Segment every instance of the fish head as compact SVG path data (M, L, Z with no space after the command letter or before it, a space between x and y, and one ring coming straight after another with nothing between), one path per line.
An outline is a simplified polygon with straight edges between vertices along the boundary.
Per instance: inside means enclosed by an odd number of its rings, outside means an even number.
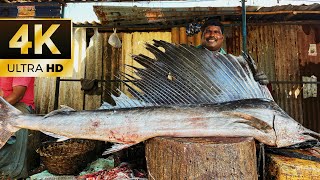
M302 147L313 146L319 143L317 136L319 139L319 134L308 129L304 127L284 112L279 112L274 115L274 128L276 136L276 145L278 148L285 147L291 147L295 148Z

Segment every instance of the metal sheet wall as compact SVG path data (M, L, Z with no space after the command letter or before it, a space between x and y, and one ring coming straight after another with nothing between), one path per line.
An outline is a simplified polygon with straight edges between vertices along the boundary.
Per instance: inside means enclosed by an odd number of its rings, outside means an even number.
M40 114L44 114L48 112L53 110L54 102L54 90L56 86L55 83L55 78L52 78L40 77L35 79L35 99L36 113Z
M103 38L103 34L98 33L98 29L94 29L94 34L90 39L89 43L86 49L86 57L85 61L84 74L82 77L86 79L103 79L103 70L102 66L103 58L102 54L103 52L103 48L105 43ZM99 95L85 95L84 103L83 108L87 110L95 109L101 105L101 95L97 94ZM101 87L101 82L100 85Z
M292 93L295 89L299 88L299 84L290 84L286 83L282 84L277 83L277 81L288 81L297 82L301 81L299 66L298 56L297 35L298 26L292 25L280 26L282 25L274 26L273 34L275 38L274 42L275 48L275 77L274 81L276 81L273 85L273 94L275 99L282 108L292 117L298 121L303 124L303 114L302 107L301 96L295 97Z
M320 55L314 56L308 55L310 44L316 44L317 49L319 52L320 46L319 41L317 41L317 37L319 37L319 30L313 26L311 26L311 30L307 32L304 31L306 25L257 25L248 27L248 48L249 52L258 63L258 67L265 72L272 82L272 93L275 100L290 116L307 127L315 131L320 132L320 113L319 83L318 86L318 97L308 98L303 98L302 93L303 87L302 80L302 76L308 76L315 75L319 82L320 72ZM240 38L236 38L239 42L235 44L241 44ZM240 28L236 28L239 32Z
M122 51L126 49L122 45L122 48L114 48L109 44L108 43L108 38L110 37L111 33L103 33L103 42L102 49L103 53L102 66L103 67L102 72L102 79L108 81L101 84L101 85L103 89L102 97L102 101L107 102L113 104L113 101L110 95L110 93L114 91L120 87L120 84L116 82L112 82L110 81L116 80L115 75L117 75L119 71L120 68L123 67L122 55ZM123 40L123 34L118 34L118 37Z
M83 78L85 73L85 65L87 56L86 51L86 30L82 28L74 28L73 30L73 34L74 42L73 40L74 52L74 63L73 76L69 78L62 78L65 79L76 79ZM66 105L78 110L78 109L82 109L83 105L83 101L79 101L79 100L83 100L84 93L80 90L81 87L79 82L65 81L62 82L60 82L59 104Z
M297 43L299 52L298 56L299 60L300 72L301 76L316 76L318 82L320 81L320 25L304 25L299 27L297 33L298 39ZM313 130L320 132L320 83L318 83L317 86L317 97L310 97L302 99L303 105L303 110L304 112L303 117L305 121L304 124L307 127ZM312 53L311 45L316 46L315 53Z
M290 81L294 82L301 81L300 75L299 64L297 53L298 52L297 39L297 32L298 26L294 25L267 25L263 26L248 26L248 51L256 61L259 69L265 72L271 81L273 81L272 86L272 93L274 98L279 105L283 109L292 117L299 122L303 124L303 115L301 99L300 97L295 97L292 92L296 89L298 85L277 83L279 81Z

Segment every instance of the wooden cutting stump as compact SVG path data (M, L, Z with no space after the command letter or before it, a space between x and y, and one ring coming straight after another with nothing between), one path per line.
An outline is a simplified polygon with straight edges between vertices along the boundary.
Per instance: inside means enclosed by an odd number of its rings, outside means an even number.
M222 179L237 179L241 180L248 179L253 180L258 178L257 171L255 142L253 138L224 138L218 137L196 138L179 138L157 137L146 141L146 157L148 172L148 179L153 180L165 180L169 179L180 180L189 180Z

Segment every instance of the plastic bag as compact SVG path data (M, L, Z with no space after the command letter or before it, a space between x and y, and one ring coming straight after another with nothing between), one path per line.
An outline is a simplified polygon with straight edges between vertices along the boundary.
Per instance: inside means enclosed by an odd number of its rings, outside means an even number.
M122 45L120 40L118 36L117 37L116 29L113 29L114 31L110 36L108 40L108 43L112 46L116 48L120 48Z

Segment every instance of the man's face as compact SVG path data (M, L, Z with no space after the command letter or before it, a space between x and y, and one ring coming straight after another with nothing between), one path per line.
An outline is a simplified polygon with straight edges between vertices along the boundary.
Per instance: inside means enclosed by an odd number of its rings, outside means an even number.
M221 28L218 26L207 26L202 35L202 46L208 49L208 50L215 51L219 50L222 46L224 38L224 37L222 33Z

